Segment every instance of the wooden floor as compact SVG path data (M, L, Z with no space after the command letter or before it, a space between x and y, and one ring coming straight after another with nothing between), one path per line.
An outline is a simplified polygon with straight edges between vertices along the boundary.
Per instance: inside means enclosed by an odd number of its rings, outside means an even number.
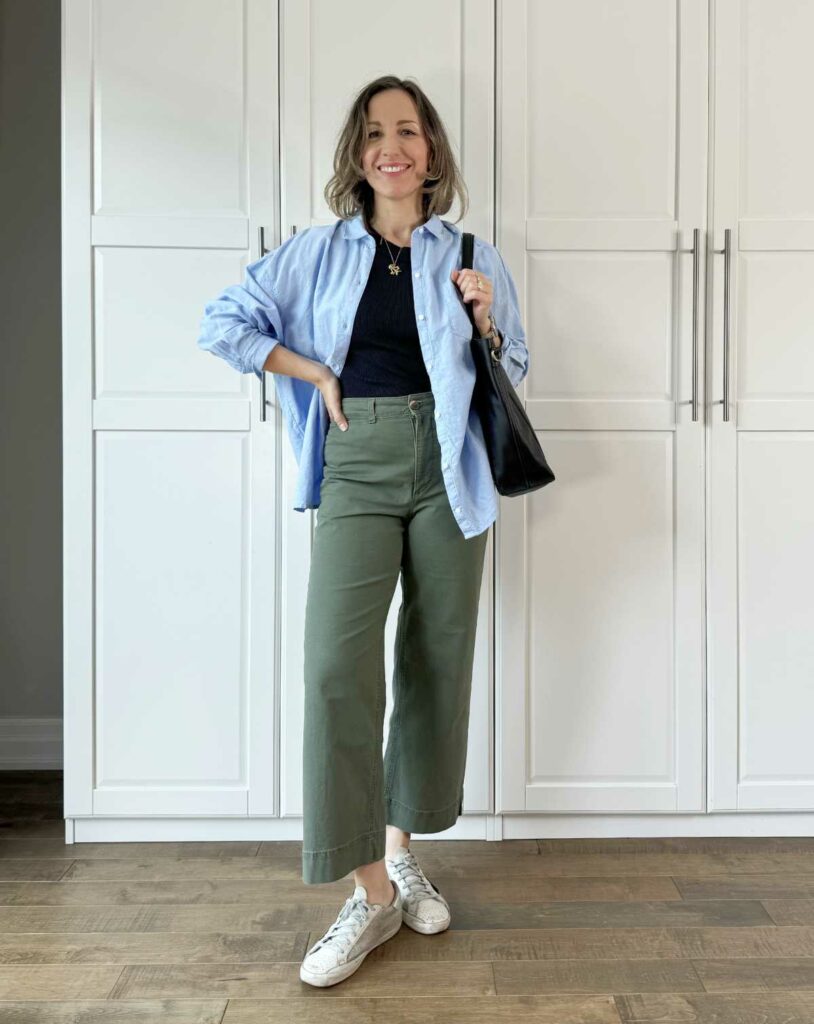
M406 927L372 952L352 978L324 990L301 983L297 972L306 950L327 928L352 890L352 877L317 887L301 883L300 842L64 844L60 772L0 772L0 1022L187 1024L352 1024L428 1024L443 1019L444 1024L589 1024L812 1024L814 1020L814 839L799 839L430 841L411 842L424 870L450 901L453 925L440 935L422 936Z

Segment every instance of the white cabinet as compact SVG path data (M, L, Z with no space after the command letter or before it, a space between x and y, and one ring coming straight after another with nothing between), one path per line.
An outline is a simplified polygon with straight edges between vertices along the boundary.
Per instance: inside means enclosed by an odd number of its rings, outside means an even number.
M241 279L258 224L275 220L276 76L268 74L268 54L276 51L277 18L268 0L201 0L192 19L185 4L66 0L64 7L63 255L65 610L65 817L242 815L274 812L276 559L274 425L260 429L250 381L195 349L196 328L204 305L225 283Z
M315 513L294 512L295 462L269 374L261 387L195 347L203 308L225 285L242 280L244 265L297 229L333 219L321 191L330 174L337 128L360 82L381 73L379 40L390 31L390 13L371 3L357 4L357 16L329 1L282 4L263 0L204 0L190 20L179 0L135 6L123 0L64 0L65 419L66 817L77 823L77 836L120 837L125 832L90 830L101 821L205 818L301 817L303 618ZM429 87L461 153L472 203L466 229L491 238L492 173L494 120L483 116L482 99L492 95L493 12L489 0L469 3L470 22L458 8L422 0L401 40L413 73ZM490 813L492 806L491 547L485 568L478 628L464 813ZM388 620L385 649L388 681L401 591L397 586Z
M810 46L814 33L814 4L774 4L766 0L716 0L714 24L714 173L711 208L711 275L714 297L708 327L710 342L707 454L709 663L710 667L710 808L715 811L806 810L814 809L814 747L811 742L814 699L814 593L811 584L814 550L814 144L808 125L814 85ZM724 245L729 231L729 278L727 290ZM728 360L725 364L724 321L729 316ZM728 377L727 415L723 407L725 373Z
M579 834L667 833L684 827L662 819L651 827L633 818L664 812L807 811L814 809L814 754L808 737L814 706L814 603L809 578L814 558L814 338L814 188L811 133L805 130L814 74L806 49L814 31L814 6L753 0L510 3L501 4L499 99L502 181L498 241L522 284L531 359L524 400L559 480L523 503L504 499L497 531L497 812L546 812L545 827L568 831L554 816L613 812L614 818L582 820ZM694 292L693 230L703 239ZM692 419L693 388L698 389L699 419Z
M670 2L503 4L499 104L502 179L499 245L522 281L530 358L524 401L558 480L525 500L503 499L498 527L498 700L501 709L496 810L560 812L703 811L704 807L704 423L701 397L693 420L693 253L693 232L706 226L707 25L705 0ZM696 380L700 388L704 363L699 329ZM695 306L699 320L704 300L702 284Z
M297 838L301 835L303 619L315 512L293 512L296 467L273 387L199 352L195 342L204 305L252 261L295 231L334 219L323 197L340 123L360 85L385 71L414 77L429 91L454 141L471 198L464 228L496 242L518 283L531 358L521 392L558 480L525 498L504 498L487 552L478 628L463 816L447 837L715 830L716 812L814 810L814 756L807 741L814 659L814 603L806 576L814 557L811 429L814 425L812 142L803 129L814 72L804 49L814 32L814 8L759 0L469 0L457 5L417 0L399 31L397 60L382 64L382 39L392 40L392 11L370 0L199 0L192 20L181 0L63 0L63 187L65 811L68 839ZM384 636L389 707L393 644L401 590L397 586ZM728 419L722 403L725 312L728 319Z

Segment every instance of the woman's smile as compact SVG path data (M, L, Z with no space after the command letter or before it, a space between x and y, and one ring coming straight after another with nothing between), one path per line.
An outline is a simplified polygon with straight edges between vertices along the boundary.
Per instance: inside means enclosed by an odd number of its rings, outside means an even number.
M390 177L396 177L408 170L410 166L409 164L385 164L378 167L380 172Z

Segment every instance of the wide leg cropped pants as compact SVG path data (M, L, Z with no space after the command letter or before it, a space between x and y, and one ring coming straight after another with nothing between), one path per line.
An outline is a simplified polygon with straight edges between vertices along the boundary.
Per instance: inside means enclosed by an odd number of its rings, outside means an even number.
M330 422L325 444L324 470L313 547L305 613L302 873L305 884L330 882L384 856L387 823L412 833L439 832L454 825L462 809L477 612L488 530L465 539L453 515L443 481L432 391L396 397L344 398L347 431ZM393 700L386 751L382 757L383 723L386 698L384 639L386 619L400 573L403 587L394 651Z

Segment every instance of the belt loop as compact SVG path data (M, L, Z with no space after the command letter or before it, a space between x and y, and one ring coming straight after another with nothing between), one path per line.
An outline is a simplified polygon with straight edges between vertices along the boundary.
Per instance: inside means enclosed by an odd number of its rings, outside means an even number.
M376 421L375 403L376 401L375 397L371 397L368 402L369 410L369 423L375 423Z

